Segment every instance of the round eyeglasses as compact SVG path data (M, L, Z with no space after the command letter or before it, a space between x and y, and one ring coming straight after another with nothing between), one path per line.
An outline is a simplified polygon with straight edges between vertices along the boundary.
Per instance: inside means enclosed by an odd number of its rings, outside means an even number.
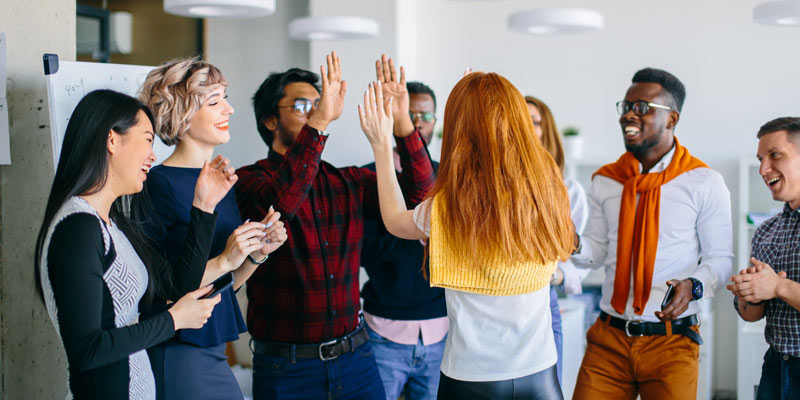
M296 115L300 117L307 116L311 112L312 108L315 109L318 107L320 99L313 100L304 98L298 98L294 100L293 104L284 106L277 106L277 108L293 108Z
M629 102L625 100L623 100L616 103L617 112L621 115L624 115L631 111L638 116L642 116L648 113L650 107L663 109L668 110L672 110L671 107L645 101L646 100L638 100L633 102Z
M419 112L415 113L413 112L409 112L409 115L412 121L412 122L416 120L416 118L420 118L424 122L430 122L434 120L436 116L432 113L428 112Z

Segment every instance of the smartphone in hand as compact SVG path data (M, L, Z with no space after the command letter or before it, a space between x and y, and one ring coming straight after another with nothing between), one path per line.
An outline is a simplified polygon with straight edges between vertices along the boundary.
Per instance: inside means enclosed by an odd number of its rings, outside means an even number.
M210 298L218 294L229 287L233 285L234 281L234 277L233 272L229 272L224 274L213 282L212 283L213 287L212 291L208 294L202 297L203 299Z
M661 310L663 311L669 304L671 302L674 295L674 290L673 292L674 286L671 284L666 285L668 286L664 297L661 304Z

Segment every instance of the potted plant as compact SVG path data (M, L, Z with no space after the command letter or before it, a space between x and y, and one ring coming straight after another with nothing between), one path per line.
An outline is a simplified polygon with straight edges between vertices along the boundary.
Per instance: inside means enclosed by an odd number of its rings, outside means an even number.
M564 148L566 158L573 160L581 159L583 152L583 141L579 134L579 128L572 126L567 126L561 130L562 132Z

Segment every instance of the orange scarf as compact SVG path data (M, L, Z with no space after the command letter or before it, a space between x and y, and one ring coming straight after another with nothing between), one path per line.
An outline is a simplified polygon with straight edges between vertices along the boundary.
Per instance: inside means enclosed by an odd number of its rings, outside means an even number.
M675 152L671 162L663 172L640 174L638 161L631 152L626 152L614 163L603 166L594 174L608 177L624 185L620 208L617 248L617 261L614 288L611 304L618 313L623 315L630 290L631 269L633 269L634 299L633 304L634 312L638 315L642 314L650 294L659 233L660 197L660 187L683 173L698 168L708 168L705 163L691 155L688 150L680 145L675 137ZM636 203L636 193L641 193L638 205Z

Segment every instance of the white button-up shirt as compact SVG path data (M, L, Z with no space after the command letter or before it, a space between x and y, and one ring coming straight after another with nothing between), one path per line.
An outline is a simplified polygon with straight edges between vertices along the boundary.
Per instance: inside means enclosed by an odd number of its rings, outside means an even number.
M635 314L633 310L633 274L624 314L618 314L611 305L616 269L616 258L618 227L623 184L605 176L596 175L593 179L588 193L589 209L589 220L581 238L581 251L570 257L576 266L587 268L605 267L605 278L602 288L601 309L611 315L628 320L660 321L653 313L660 310L660 305L666 291L666 281L674 279L696 278L702 282L704 291L703 298L713 297L714 292L725 283L732 272L733 260L730 194L720 173L707 168L698 168L684 173L661 186L658 244L649 299L641 316ZM673 159L674 147L649 172L654 173L663 171ZM693 300L681 317L699 313L699 307Z

